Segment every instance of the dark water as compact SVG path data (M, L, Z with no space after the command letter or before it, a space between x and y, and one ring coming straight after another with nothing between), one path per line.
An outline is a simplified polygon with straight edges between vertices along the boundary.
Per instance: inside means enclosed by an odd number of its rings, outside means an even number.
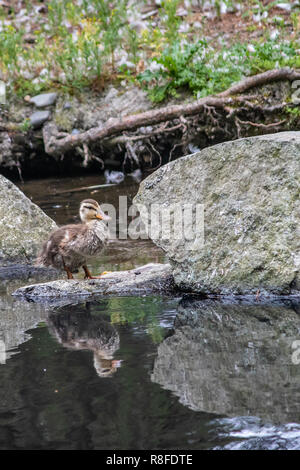
M159 296L112 298L54 308L15 300L8 294L12 288L6 285L0 297L0 340L6 347L6 353L0 350L0 449L7 449L233 449L300 449L300 364L293 362L294 346L300 335L300 305L288 301L270 305L237 303L223 304L219 302L164 298ZM60 224L75 221L79 202L86 197L93 197L101 202L116 202L119 194L133 196L138 187L130 179L121 185L102 189L97 194L86 191L60 194L67 189L104 183L98 176L81 179L35 181L22 186L22 190ZM164 255L148 241L136 242L114 241L100 261L92 264L93 269L121 269L134 267L152 261L164 261Z
M119 196L127 196L127 203L129 208L132 203L132 201L138 190L139 185L132 178L127 177L125 181L117 185L107 186L102 175L79 178L72 178L41 180L28 181L24 184L19 185L20 189L37 204L52 218L60 225L79 222L78 212L80 202L86 198L92 198L97 200L100 204L107 203L112 204L116 210L118 223L119 205ZM131 269L149 262L164 262L164 254L150 240L115 240L110 244L99 260L93 260L91 266L96 270L103 271L103 267L107 270L118 270ZM95 189L77 190L83 187L95 186L98 185L105 185L104 188ZM68 190L75 191L69 193Z

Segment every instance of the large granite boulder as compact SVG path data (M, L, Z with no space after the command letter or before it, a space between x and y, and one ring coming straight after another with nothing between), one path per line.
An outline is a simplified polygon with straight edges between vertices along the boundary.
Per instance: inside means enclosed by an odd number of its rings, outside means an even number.
M4 177L0 175L0 218L1 222L0 227L0 259L2 265L8 262L28 263L34 259L39 249L52 230L56 228L55 222L44 213L38 206L34 204L12 183Z
M163 166L143 181L134 202L146 206L146 212L141 214L142 220L147 223L147 212L152 204L159 204L163 207L179 204L204 205L204 243L201 247L201 226L194 241L184 239L168 238L161 234L150 237L166 251L172 266L175 283L182 288L203 293L232 294L255 294L259 288L260 293L287 294L300 295L300 201L300 132L286 132L242 139L216 145Z

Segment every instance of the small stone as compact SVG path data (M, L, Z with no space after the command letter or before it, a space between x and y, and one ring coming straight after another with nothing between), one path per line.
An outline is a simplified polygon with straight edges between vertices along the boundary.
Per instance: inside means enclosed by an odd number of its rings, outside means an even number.
M279 31L277 30L273 30L270 34L270 38L271 40L275 40L278 36L279 35Z
M291 11L292 6L290 5L292 4L286 3L277 3L276 6L277 8L287 11Z
M37 95L31 98L30 102L34 104L37 107L43 107L48 106L54 104L57 98L57 93L53 92L54 93L46 93Z
M31 115L29 119L30 119L31 126L36 129L42 126L43 123L49 119L50 115L50 111L37 111Z
M187 10L183 8L179 8L176 13L176 15L181 17L186 16L188 15L188 11Z
M31 98L30 95L26 95L24 98L24 101L29 102L30 102Z
M121 183L124 179L124 173L117 171L111 171L105 170L104 176L105 176L106 183L112 183L117 184Z
M26 34L23 39L26 43L34 44L36 42L36 38L32 35L30 34Z

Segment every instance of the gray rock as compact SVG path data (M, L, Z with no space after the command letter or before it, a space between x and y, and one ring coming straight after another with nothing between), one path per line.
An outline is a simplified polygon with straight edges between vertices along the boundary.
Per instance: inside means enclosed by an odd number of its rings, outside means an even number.
M30 99L30 103L32 103L37 107L39 108L44 107L51 105L53 105L56 101L57 97L57 93L53 92L54 93L46 93L40 94L35 96Z
M62 97L57 100L56 108L53 113L53 119L59 130L70 132L75 128L85 129L86 130L105 123L111 118L118 118L132 114L145 111L152 108L153 105L147 96L146 92L137 87L131 87L128 89L117 89L109 86L105 92L97 96L88 92L81 93L80 100L75 96ZM63 107L67 98L71 108Z
M67 102L65 104L64 102L63 108L64 110L68 110L72 108L72 107L71 103Z
M156 244L164 249L172 265L175 283L182 288L203 293L232 294L255 294L258 289L263 293L300 295L300 226L299 222L300 206L299 198L300 182L300 132L285 132L281 133L242 139L216 145L163 166L143 181L134 202L145 205L148 210L153 202L167 207L174 203L182 205L188 203L204 205L204 245L201 246L201 232L200 227L193 240L169 238L163 239L162 234L152 238ZM141 213L142 221L147 222L146 214Z
M7 360L17 352L12 350L16 348L22 343L30 339L30 335L27 331L36 327L41 321L45 321L47 314L45 307L40 304L34 304L34 305L20 301L9 296L1 296L0 299L0 348L3 344L5 348L5 360ZM0 365L1 363L1 350L0 352Z
M50 115L50 111L46 110L47 111L38 111L32 114L29 119L30 121L31 126L36 129L41 127L43 123L49 119Z
M0 256L1 262L6 261L17 261L23 263L27 263L35 257L41 245L51 232L56 226L53 220L48 217L39 207L34 204L12 183L4 177L0 175Z
M101 279L85 280L59 280L22 287L16 290L13 295L17 297L22 297L28 300L35 301L57 301L68 298L73 299L77 297L94 297L106 295L125 296L132 295L136 296L153 294L154 293L167 294L172 292L173 288L173 281L169 265L159 264L149 264L142 267L127 271L114 272L103 275Z
M256 416L275 423L300 422L300 404L298 376L299 366L293 360L293 353L297 352L293 344L299 339L300 317L300 305L287 302L250 304L245 302L225 303L207 300L203 301L187 301L181 301L175 321L174 335L168 337L159 345L151 380L178 396L182 404L195 411L231 416Z

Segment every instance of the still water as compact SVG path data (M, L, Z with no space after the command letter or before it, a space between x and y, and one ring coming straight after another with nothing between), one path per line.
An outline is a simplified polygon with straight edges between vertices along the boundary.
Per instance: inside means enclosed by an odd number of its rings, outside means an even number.
M14 300L9 292L29 281L20 279L10 283L3 283L0 298L0 340L6 351L0 351L0 449L271 449L300 449L300 366L293 359L295 341L300 340L300 305L286 300L275 304L224 303L186 298L140 297L105 298L97 301L54 307ZM127 195L130 201L137 191L137 184L129 179L117 186L67 193L63 191L105 183L100 176L71 179L27 182L20 188L60 224L76 222L79 202L87 196L117 205L119 195ZM149 241L125 241L112 242L103 256L90 264L93 271L131 268L150 262L164 262L164 254Z

